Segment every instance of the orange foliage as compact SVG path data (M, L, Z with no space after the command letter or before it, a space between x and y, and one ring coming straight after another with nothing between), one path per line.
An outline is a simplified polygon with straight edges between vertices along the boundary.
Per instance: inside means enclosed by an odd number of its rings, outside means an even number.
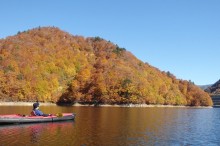
M110 42L98 37L90 38L86 38L79 36L74 36L53 27L40 27L0 40L0 94L1 100L10 101L32 101L37 99L43 101L59 102L72 103L77 102L94 104L122 104L133 103L137 104L141 103L152 104L193 105L202 105L207 106L213 104L208 94L201 90L190 82L176 79L170 72L165 73L154 67L139 60L129 52Z

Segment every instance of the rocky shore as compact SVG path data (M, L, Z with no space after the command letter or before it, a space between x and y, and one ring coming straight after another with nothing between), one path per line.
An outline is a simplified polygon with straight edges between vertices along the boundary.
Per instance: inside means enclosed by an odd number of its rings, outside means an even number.
M105 104L101 105L89 104L84 104L76 103L70 106L88 106L96 107L94 106L103 107L162 107L177 108L175 107L182 108L213 108L210 106L207 107L203 106L184 106L168 105L156 105L140 104L132 104L116 105L118 104L113 105ZM0 106L32 106L33 104L33 102L0 102ZM41 102L40 101L40 105L43 106L55 106L58 104L54 103L46 102L47 103ZM63 106L65 106L64 104ZM67 105L69 106L71 105Z

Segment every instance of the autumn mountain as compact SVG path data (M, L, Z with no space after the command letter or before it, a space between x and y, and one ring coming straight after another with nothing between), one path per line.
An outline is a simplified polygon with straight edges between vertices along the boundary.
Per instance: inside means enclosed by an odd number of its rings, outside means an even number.
M217 81L217 82L210 86L205 89L205 91L212 95L220 95L220 80Z
M81 36L74 36L57 28L51 27L41 27L23 32L19 32L17 35L8 37L5 39L0 40L0 97L2 101L34 101L37 99L41 101L72 103L76 102L85 103L110 104L144 103L149 104L158 104L185 105L196 106L200 105L207 106L212 105L212 101L209 95L201 89L190 82L176 79L175 76L168 72L162 72L156 68L139 60L133 55L125 49L118 46L110 42L98 37L85 38Z

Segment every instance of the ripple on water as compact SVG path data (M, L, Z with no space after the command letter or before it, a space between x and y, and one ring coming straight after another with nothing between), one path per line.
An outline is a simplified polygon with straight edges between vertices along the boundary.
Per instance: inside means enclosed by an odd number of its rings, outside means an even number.
M203 109L181 108L116 108L106 107L102 108L86 107L64 107L56 107L54 112L62 112L65 108L65 112L69 112L74 110L77 115L76 120L72 122L45 123L4 126L0 126L0 146L21 145L48 145L46 146L55 145L83 145L88 146L99 145L103 146L108 145L113 145L122 146L126 145L130 146L160 145L219 145L220 141L220 108L216 109Z

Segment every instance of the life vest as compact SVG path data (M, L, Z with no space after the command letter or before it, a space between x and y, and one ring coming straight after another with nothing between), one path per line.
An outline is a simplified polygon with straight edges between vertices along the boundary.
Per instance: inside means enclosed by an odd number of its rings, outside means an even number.
M30 114L32 116L37 116L34 110L32 110Z

